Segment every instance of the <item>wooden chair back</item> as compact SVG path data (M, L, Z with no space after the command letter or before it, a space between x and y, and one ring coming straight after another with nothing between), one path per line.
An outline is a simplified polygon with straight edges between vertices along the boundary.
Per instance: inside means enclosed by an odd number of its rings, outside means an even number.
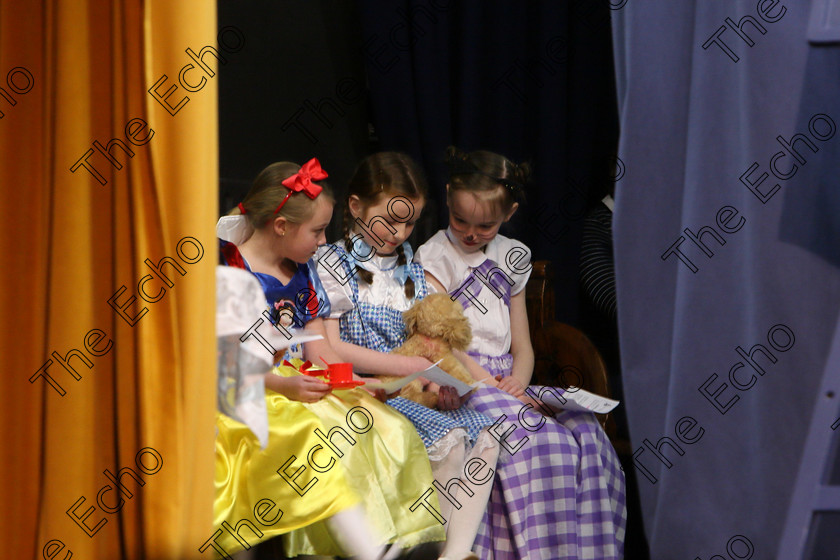
M585 334L574 327L554 320L555 311L554 274L549 261L538 261L533 263L533 269L526 288L526 300L531 338L535 356L534 383L541 385L563 387L575 386L599 395L610 397L605 364L598 350ZM605 415L598 415L600 420L608 429L608 434L613 430L613 422Z

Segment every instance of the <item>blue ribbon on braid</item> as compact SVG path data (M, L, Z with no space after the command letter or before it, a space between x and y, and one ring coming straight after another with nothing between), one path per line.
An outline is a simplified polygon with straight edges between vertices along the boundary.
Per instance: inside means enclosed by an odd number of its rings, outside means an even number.
M359 263L368 262L375 253L374 249L362 239L361 233L351 238L352 245L352 249L347 255L347 262L353 267L366 268ZM394 277L401 285L404 285L409 275L407 264L411 262L413 258L413 251L410 245L406 242L402 246L405 256L406 264L396 266ZM356 260L356 256L361 257Z

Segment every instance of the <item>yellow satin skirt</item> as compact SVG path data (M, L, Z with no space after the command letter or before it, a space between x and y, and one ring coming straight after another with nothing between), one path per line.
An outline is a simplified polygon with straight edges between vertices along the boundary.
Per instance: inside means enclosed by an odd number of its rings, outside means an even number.
M318 402L304 404L331 432L326 432L328 443L321 439L322 444L344 455L338 459L349 484L360 498L370 527L380 544L391 543L400 538L405 546L445 540L445 529L424 507L416 505L413 512L409 509L432 487L433 478L426 450L414 427L403 415L374 398L364 390L358 388L350 390L337 390ZM343 552L330 534L325 524L319 522L294 531L283 537L287 555L291 557L302 554L335 556ZM438 510L437 493L433 492L426 500ZM274 372L288 375L291 368L276 368ZM318 460L324 463L328 454L324 453Z
M308 461L325 464L331 454L322 450L323 444L315 432L328 433L329 427L301 403L268 390L266 396L269 431L269 439L266 448L262 450L256 437L246 425L217 413L214 517L215 543L229 554L239 551L256 543L320 521L358 503L359 499L339 466L317 472Z

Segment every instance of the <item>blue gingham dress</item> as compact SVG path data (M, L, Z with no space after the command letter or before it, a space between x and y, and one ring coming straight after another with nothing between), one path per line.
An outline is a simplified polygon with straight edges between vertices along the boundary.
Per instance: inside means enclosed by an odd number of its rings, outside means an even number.
M333 244L335 251L349 280L353 309L342 314L339 319L341 339L346 342L381 352L390 352L405 341L405 324L400 311L386 306L360 301L358 279L345 250L337 244ZM471 444L475 442L481 429L493 425L493 419L481 413L463 406L455 410L443 411L431 409L404 398L399 397L390 399L386 403L405 415L414 425L425 446L429 448L453 429L462 428L467 431ZM406 275L414 281L416 301L425 298L429 293L423 269L418 263L408 262ZM412 250L406 242L403 246L407 260L411 260Z

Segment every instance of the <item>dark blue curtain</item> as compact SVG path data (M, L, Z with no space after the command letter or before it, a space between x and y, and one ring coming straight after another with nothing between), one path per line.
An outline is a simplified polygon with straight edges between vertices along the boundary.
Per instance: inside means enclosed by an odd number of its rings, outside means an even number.
M614 227L619 323L626 402L652 558L775 558L840 305L840 275L837 268L840 243L840 194L837 171L840 137L834 134L840 115L840 58L837 45L809 45L806 33L812 2L739 1L721 2L632 0L615 17L616 70L621 129L620 154L627 173L618 186ZM812 558L837 558L837 549Z
M605 0L587 0L567 2L526 2L427 0L364 0L360 2L373 123L382 149L406 151L419 160L430 175L433 197L417 240L422 243L433 231L445 226L444 171L442 161L445 148L452 143L465 150L486 149L501 153L516 161L530 161L536 171L527 204L503 233L521 240L531 247L536 258L554 261L557 272L558 316L562 321L577 323L578 244L588 199L599 199L609 187L617 129L610 31L610 4Z

